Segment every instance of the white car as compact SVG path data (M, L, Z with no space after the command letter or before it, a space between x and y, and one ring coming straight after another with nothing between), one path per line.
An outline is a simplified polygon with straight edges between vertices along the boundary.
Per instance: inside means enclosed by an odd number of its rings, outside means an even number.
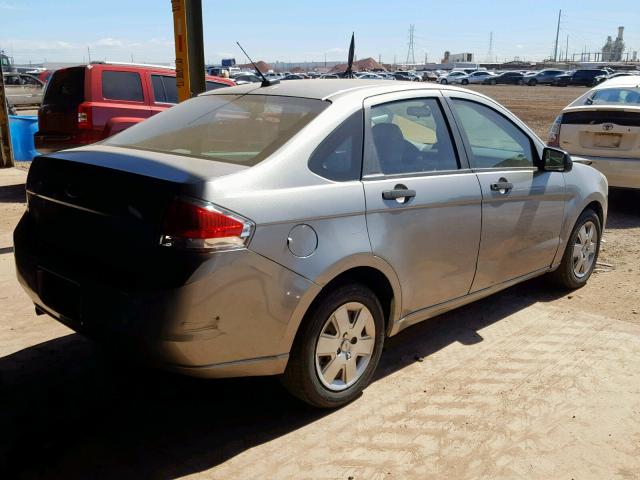
M453 71L440 77L437 81L437 83L446 85L447 84L453 84L456 78L467 75L467 73L463 71Z
M17 73L5 73L4 76L5 89L7 98L9 105L39 105L42 101L44 88L44 84L32 75Z
M465 85L470 84L482 84L484 80L490 77L495 76L494 74L487 71L476 71L466 75L458 76L454 79L454 83Z
M548 144L565 150L573 156L574 160L588 164L602 172L607 178L611 187L640 189L640 75L612 78L588 91L566 107L556 119L549 132Z

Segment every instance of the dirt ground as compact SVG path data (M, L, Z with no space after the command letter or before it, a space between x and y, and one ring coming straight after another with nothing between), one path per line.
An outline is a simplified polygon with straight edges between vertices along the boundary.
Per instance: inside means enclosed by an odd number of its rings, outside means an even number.
M45 316L38 316L15 280L11 232L24 208L21 192L25 171L0 171L0 461L11 474L0 478L70 478L334 479L481 478L572 479L640 479L640 194L613 192L599 268L585 288L575 292L558 292L541 278L521 284L491 297L407 329L387 342L375 382L354 403L335 411L315 411L290 398L272 378L207 381L185 378L118 362L86 340ZM507 105L542 134L561 108L584 89L477 87Z

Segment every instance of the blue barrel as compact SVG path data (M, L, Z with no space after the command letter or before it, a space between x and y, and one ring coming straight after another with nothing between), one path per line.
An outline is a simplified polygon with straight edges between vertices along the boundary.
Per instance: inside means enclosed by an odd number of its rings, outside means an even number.
M16 161L30 161L39 154L35 149L34 142L34 135L38 129L38 120L37 116L27 116L9 115L10 133L14 159Z

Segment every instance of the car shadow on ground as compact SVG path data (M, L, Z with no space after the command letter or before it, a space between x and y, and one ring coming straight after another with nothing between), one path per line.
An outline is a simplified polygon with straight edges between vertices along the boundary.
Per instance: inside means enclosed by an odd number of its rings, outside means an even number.
M14 478L175 478L211 468L244 451L311 423L332 412L310 408L288 395L274 378L254 378L219 380L198 380L131 365L103 352L91 342L73 333L0 358L0 465ZM455 342L474 344L483 340L480 330L534 303L558 298L562 293L547 285L544 279L537 279L407 329L388 341L376 376L378 380L416 361L428 361L428 356Z
M26 197L25 184L15 184L17 185L0 186L0 203L26 203Z
M622 189L611 189L609 192L609 210L606 228L611 229L623 229L640 227L640 190Z

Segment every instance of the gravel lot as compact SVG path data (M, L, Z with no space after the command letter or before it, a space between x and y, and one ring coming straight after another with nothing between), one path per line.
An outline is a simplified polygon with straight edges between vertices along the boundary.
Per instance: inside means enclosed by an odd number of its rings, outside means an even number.
M118 362L87 341L44 315L38 317L14 278L11 232L24 209L19 185L24 182L24 170L0 170L0 462L11 474L0 478L273 478L320 479L493 478L640 479L640 194L613 192L599 268L586 287L571 293L555 291L541 277L409 329L387 342L376 381L351 405L332 412L312 410L291 398L270 378L205 381L180 377ZM559 110L585 89L575 88L473 87L495 98L526 120L542 136Z

